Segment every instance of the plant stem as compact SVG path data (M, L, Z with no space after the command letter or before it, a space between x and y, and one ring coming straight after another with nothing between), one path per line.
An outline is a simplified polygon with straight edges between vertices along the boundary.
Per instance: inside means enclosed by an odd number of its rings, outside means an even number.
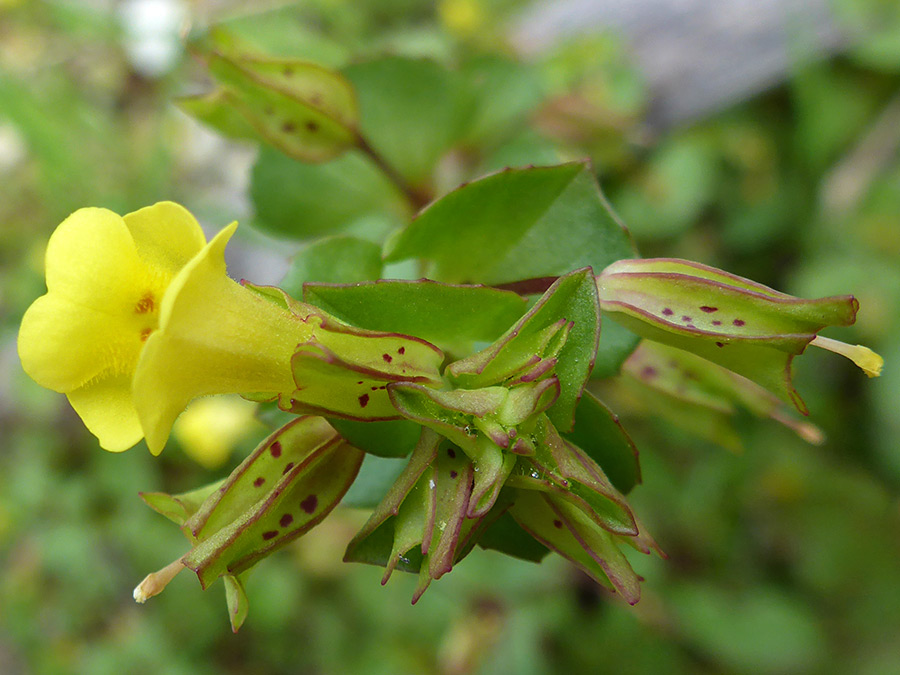
M400 191L405 197L414 211L418 211L431 201L431 197L409 184L403 176L379 153L375 150L361 134L357 134L356 147L367 156Z

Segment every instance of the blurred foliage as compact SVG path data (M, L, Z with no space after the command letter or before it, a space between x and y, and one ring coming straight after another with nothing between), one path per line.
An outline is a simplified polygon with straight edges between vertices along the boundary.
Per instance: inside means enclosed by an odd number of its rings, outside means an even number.
M644 484L629 496L670 559L633 558L633 566L646 578L642 603L631 609L609 598L558 558L536 565L479 550L410 609L414 577L379 587L380 569L335 563L366 513L342 510L247 580L254 610L240 634L232 636L218 598L208 598L186 574L144 608L133 604L129 591L141 577L183 553L181 534L137 499L137 491L180 491L225 476L173 451L156 460L139 449L119 456L102 452L58 395L42 390L20 373L12 344L24 308L43 290L40 266L43 244L55 224L77 207L94 204L125 212L163 198L179 200L206 222L220 224L247 210L263 231L282 236L302 223L306 236L340 232L357 237L317 245L362 250L409 217L408 208L356 154L311 168L264 149L245 182L248 147L214 138L170 105L203 78L202 68L182 51L177 24L150 37L167 42L173 58L151 73L142 61L133 3L36 1L0 3L0 406L4 451L0 456L0 671L7 673L551 673L900 673L900 500L900 340L900 26L895 2L834 0L836 14L853 38L844 53L826 61L797 64L785 84L688 127L655 132L641 122L650 96L616 36L581 38L520 65L503 39L505 20L522 4L504 0L365 1L313 0L264 12L247 3L168 3L197 26L222 22L242 38L274 52L339 68L358 89L366 129L416 186L438 195L492 168L590 157L609 199L628 224L643 254L697 259L807 298L854 291L862 307L857 325L834 336L872 345L889 364L882 378L867 387L848 363L818 355L797 362L797 377L813 417L829 437L824 447L809 447L784 428L738 416L744 455L731 454L637 410L619 411L640 452ZM429 84L394 93L421 114L411 121L392 109L367 112L366 87L378 89L384 70L413 64L409 77ZM293 265L296 281L325 273L308 253ZM297 189L270 195L273 174ZM232 458L244 457L254 442L245 438L232 449ZM416 276L416 270L388 267L384 276ZM285 242L264 240L283 256Z

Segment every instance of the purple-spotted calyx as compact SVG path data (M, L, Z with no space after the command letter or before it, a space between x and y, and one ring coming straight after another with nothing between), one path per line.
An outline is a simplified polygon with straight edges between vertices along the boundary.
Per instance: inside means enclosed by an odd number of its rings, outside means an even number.
M620 260L607 267L596 279L602 311L609 317L645 338L691 352L750 379L795 405L803 414L808 410L792 384L792 360L810 344L849 357L871 377L880 374L883 359L866 347L848 345L817 334L827 326L850 326L856 319L859 302L852 296L839 296L810 300L800 299L726 272L694 262L665 258Z

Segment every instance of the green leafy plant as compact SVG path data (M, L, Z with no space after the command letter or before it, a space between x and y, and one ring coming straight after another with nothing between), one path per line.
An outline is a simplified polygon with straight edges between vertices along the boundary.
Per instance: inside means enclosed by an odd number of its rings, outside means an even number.
M541 99L539 88L516 63L497 57L451 69L431 60L391 56L353 63L339 72L308 61L262 54L221 28L192 42L214 83L211 92L179 100L181 108L226 136L263 145L252 176L256 226L266 232L307 242L279 289L226 278L223 251L235 225L228 226L207 244L190 214L168 202L123 217L102 209L79 210L58 228L47 250L47 293L25 314L18 342L24 368L37 382L65 394L104 447L121 451L145 438L154 454L162 450L175 416L197 395L241 393L280 425L223 481L182 494L144 493L145 503L181 527L190 551L134 589L141 603L156 594L184 567L195 570L204 588L222 576L233 630L248 616L243 577L256 563L317 525L338 505L351 484L365 492L372 515L347 548L344 559L384 567L419 574L413 601L478 546L536 562L553 550L633 605L640 599L640 579L623 550L662 553L625 496L642 479L636 449L614 413L593 393L618 372L651 406L675 418L716 420L709 437L734 447L728 419L736 406L784 422L812 441L819 432L786 411L786 403L808 412L792 384L792 361L811 344L852 357L870 376L880 373L880 356L821 336L820 330L854 323L859 303L849 295L804 301L709 266L677 259L640 259L631 236L610 208L586 160L488 170L513 144L530 139L526 118ZM388 476L378 463L383 458L403 459L403 469ZM113 318L109 331L72 307ZM498 92L511 92L508 105L498 104Z

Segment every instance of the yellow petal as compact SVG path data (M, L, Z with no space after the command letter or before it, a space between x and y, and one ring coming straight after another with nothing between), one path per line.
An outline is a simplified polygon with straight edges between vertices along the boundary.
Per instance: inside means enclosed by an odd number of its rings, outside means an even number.
M69 402L81 418L86 426L99 440L101 447L111 452L120 452L128 449L140 441L143 435L139 419L132 400L130 374L121 374L93 382L68 393Z
M59 293L69 298L112 315L134 302L126 291L146 284L146 268L139 259L131 234L120 216L106 209L94 208L82 208L71 215L55 230L48 243L46 258L46 277L49 294Z
M23 368L30 377L43 386L65 394L108 371L115 372L130 371L136 363L142 345L139 331L133 329L128 322L129 316L81 304L56 292L39 297L26 312L23 317L18 337L18 351Z
M224 248L237 226L232 224L221 231L177 276L166 291L160 312L160 329L148 339L137 366L133 382L133 394L149 448L155 455L162 451L176 417L194 397L210 394L257 392L289 393L295 389L289 360L298 342L308 340L312 329L288 311L237 284L225 275Z
M195 218L184 207L172 202L161 202L128 214L123 217L124 222L131 234L139 256L151 267L166 270L172 277L194 257L206 244L205 236Z

